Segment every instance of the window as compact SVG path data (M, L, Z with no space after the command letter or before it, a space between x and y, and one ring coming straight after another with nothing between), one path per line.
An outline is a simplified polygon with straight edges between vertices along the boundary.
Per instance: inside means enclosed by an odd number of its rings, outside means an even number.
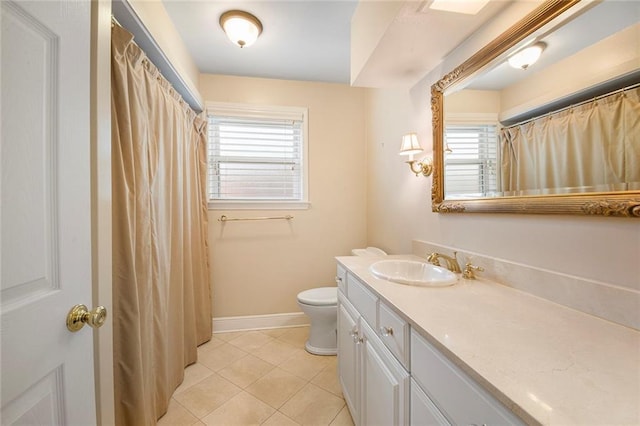
M307 108L272 107L232 104L207 104L208 118L208 194L210 208L249 208L253 209L270 208L304 208L308 207L307 190Z
M445 126L444 140L445 144L445 198L469 198L492 195L499 190L499 176L497 175L499 154L497 139L497 126L495 122L490 124L484 123L464 123L448 122Z

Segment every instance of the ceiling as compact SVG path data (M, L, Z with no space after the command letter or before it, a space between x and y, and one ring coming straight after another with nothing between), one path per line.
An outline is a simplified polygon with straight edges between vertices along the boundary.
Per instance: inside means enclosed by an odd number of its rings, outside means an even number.
M350 60L351 42L350 35L351 19L359 2L355 0L258 0L248 1L162 0L167 11L200 71L204 73L351 84ZM510 0L494 0L476 15L464 15L456 13L436 11L426 8L430 0L413 1L391 0L402 4L397 14L385 28L359 75L356 85L371 87L411 86L441 62L444 57L478 28L508 4ZM263 33L254 45L241 49L231 43L224 34L218 23L221 13L231 9L240 9L254 14L263 24Z
M326 1L301 0L295 1L215 1L163 0L167 11L201 72L206 73L299 80L349 83L350 33L350 19L358 3L354 0ZM241 49L227 39L218 23L221 13L232 9L240 9L254 14L263 23L263 32L254 45Z

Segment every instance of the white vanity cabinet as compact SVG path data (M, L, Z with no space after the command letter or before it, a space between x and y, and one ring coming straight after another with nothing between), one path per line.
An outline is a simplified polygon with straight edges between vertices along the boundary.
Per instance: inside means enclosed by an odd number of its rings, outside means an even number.
M432 345L410 324L411 318L402 317L391 305L371 291L369 287L348 270L338 265L338 368L344 396L356 425L360 426L393 425L429 426L472 425L524 425L522 421Z
M409 373L395 357L374 329L377 325L378 299L351 276L346 276L346 294L340 289L338 296L338 368L344 396L356 425L409 425L409 392L410 388Z
M450 424L444 416L438 409L432 401L414 379L411 379L410 404L410 426L450 426Z

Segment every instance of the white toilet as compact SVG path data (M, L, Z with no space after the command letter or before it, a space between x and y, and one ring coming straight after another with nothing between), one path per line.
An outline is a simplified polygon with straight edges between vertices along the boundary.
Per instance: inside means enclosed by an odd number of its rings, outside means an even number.
M337 339L336 335L337 325L337 287L321 287L307 290L300 292L297 296L298 304L302 310L310 319L311 327L310 325L309 337L305 345L306 350L310 353L318 355L335 355L337 352Z
M366 248L352 249L351 253L355 256L376 257L386 256L387 254L386 252L376 247L368 247Z
M307 290L300 292L297 297L298 304L303 312L310 318L310 328L309 337L305 345L306 350L310 353L317 355L335 355L337 352L337 287L321 287ZM365 249L356 249L352 250L352 255L363 256L383 256L387 254L383 251L374 247L368 247Z

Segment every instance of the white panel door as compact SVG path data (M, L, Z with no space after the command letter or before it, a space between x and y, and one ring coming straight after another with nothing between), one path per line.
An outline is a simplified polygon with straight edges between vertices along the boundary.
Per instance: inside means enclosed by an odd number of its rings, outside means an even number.
M90 2L77 0L17 1L1 0L1 147L0 151L1 239L1 361L2 403L1 424L86 425L96 424L92 332L88 327L73 334L66 327L66 316L72 306L81 303L91 307L91 282L90 117Z

